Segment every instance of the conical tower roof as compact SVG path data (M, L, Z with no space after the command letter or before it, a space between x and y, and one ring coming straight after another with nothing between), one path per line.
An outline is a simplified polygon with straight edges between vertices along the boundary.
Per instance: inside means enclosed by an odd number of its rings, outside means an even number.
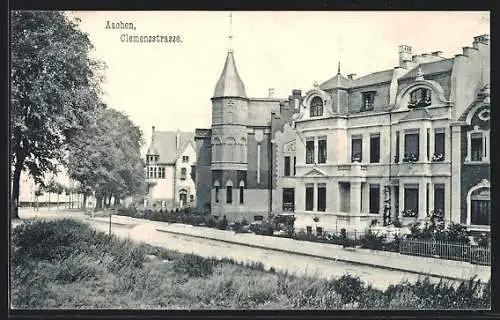
M226 97L238 97L247 98L244 85L239 75L236 67L235 62L234 56L232 50L230 50L227 55L224 67L221 75L216 85L214 92L213 98Z

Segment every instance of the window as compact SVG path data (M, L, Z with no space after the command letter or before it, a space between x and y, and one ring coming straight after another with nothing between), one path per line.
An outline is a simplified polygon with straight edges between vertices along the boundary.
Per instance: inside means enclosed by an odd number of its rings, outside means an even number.
M363 92L362 95L362 103L361 111L364 111L373 110L374 105L375 91L370 91L368 92Z
M410 97L410 101L408 107L409 108L414 108L423 107L431 105L431 90L424 88L420 88L411 92Z
M320 211L324 212L326 209L326 184L318 184L318 193L317 195L318 211Z
M153 167L151 166L148 167L147 178L150 179L154 178L153 173Z
M444 214L444 206L445 192L444 194L445 189L443 188L445 188L444 184L435 184L434 187L434 211L435 213L440 212L440 214Z
M185 162L189 162L189 156L183 156L182 158L182 162L187 163Z
M313 211L314 203L314 186L309 184L307 184L306 187L306 206L305 210L308 211Z
M405 185L404 192L404 207L403 216L408 217L415 217L418 215L419 209L419 194L418 185Z
M434 141L435 139L434 148L434 154L432 158L432 161L443 161L445 158L445 136L444 132L440 131L442 132L435 132L435 134Z
M180 180L186 180L187 171L186 168L181 168L181 171Z
M318 141L318 163L326 163L327 155L327 142L326 138L320 138Z
M242 186L239 187L239 192L240 204L243 204L244 202L244 187Z
M153 178L157 178L157 167L153 167L153 175L152 173L153 177L152 175Z
M165 178L165 167L158 167L158 178L163 179Z
M315 97L311 100L310 107L310 117L315 117L322 116L323 114L323 100L319 97Z
M490 225L490 192L489 188L480 188L480 189L473 191L471 195L471 224L476 225Z
M380 188L379 184L370 184L369 187L369 213L374 213L378 214L380 210Z
M430 154L430 130L428 127L426 133L426 159L429 160Z
M471 136L471 160L474 161L482 161L483 159L483 134L481 133L472 133Z
M398 131L396 131L396 146L395 157L394 162L397 163L399 162L400 152L400 132Z
M226 203L231 204L232 202L232 186L226 186Z
M219 186L215 186L214 189L215 187L215 202L218 203L219 201Z
M312 139L308 139L306 142L306 164L313 164L314 162L314 140Z
M405 152L403 160L403 162L413 162L418 161L419 157L419 135L418 131L414 132L415 131L409 131L412 133L406 133L405 136L405 142L404 140L405 145L404 147Z
M294 167L293 174L295 177L296 173L296 158L294 155Z
M399 186L394 186L394 208L395 216L398 217L399 213Z
M283 188L283 195L282 193L283 202L282 200L283 206L283 211L288 211L293 212L294 210L294 188Z
M372 135L370 138L370 163L379 163L380 159L380 137L377 133L377 135Z
M194 202L194 195L190 195L190 202Z
M285 156L284 159L284 176L290 176L290 158L289 156Z
M351 141L352 141L351 146L351 162L361 162L362 160L362 138L360 137L353 137Z

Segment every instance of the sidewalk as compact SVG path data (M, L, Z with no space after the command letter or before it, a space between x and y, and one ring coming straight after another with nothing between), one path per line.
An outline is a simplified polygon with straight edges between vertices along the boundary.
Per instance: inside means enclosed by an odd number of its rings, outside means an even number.
M162 223L156 226L156 231L192 236L212 240L216 240L236 244L309 256L329 259L381 268L415 273L446 278L456 280L468 280L475 275L482 281L488 281L491 277L491 266L482 266L458 261L403 255L398 253L363 249L345 249L338 245L300 241L291 239L250 234L235 234L234 232L180 224Z

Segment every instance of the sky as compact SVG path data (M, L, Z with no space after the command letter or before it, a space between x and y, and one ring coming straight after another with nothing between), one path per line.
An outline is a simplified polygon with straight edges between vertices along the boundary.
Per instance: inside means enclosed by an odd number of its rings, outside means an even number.
M248 97L268 97L269 88L274 88L276 97L287 97L293 89L310 90L315 82L322 83L337 73L337 66L340 61L342 75L353 73L360 76L373 72L394 68L398 63L398 46L403 44L412 46L414 55L442 50L444 56L450 58L461 52L463 46L472 46L473 36L490 33L490 14L484 11L411 12L383 11L316 11L304 12L282 11L232 11L232 46L238 71L245 85ZM193 131L197 128L211 128L211 98L225 61L229 44L228 36L230 31L229 12L219 11L79 11L70 13L81 19L80 28L88 34L94 46L93 56L105 62L104 100L110 107L124 112L143 130L146 150L151 136L151 127L155 126L157 130L170 130ZM151 36L162 35L180 36L182 43L133 43L120 41L122 34ZM105 28L108 23L132 22L135 30Z

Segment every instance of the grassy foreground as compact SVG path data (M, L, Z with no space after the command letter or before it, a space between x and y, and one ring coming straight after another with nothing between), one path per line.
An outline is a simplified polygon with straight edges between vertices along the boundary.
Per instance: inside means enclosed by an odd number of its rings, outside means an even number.
M182 254L164 249L117 238L92 229L89 225L71 220L27 222L15 228L12 233L11 262L11 307L17 309L53 309L57 308L120 309L420 309L490 309L490 283L483 284L473 279L466 281L455 287L443 282L434 285L426 278L414 284L406 283L392 285L384 291L365 285L359 278L346 275L334 280L325 280L294 276L284 273L265 270L262 264L241 265L232 260L222 260L208 259L193 255Z

